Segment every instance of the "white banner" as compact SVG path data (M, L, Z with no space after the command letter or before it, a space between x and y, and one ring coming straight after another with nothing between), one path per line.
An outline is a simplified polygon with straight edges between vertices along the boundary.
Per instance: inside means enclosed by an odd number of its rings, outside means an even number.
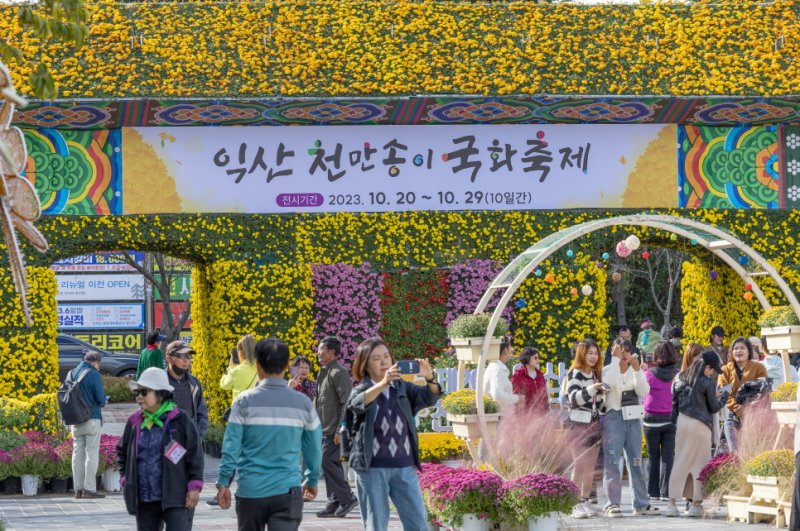
M234 212L267 213L359 211L462 210L640 206L676 206L677 192L671 197L647 195L647 190L658 190L647 171L658 166L657 179L667 180L674 191L676 178L675 126L660 124L628 125L562 125L340 126L202 128L192 127L124 129L123 153L156 153L157 163L140 156L123 157L124 182L140 185L157 166L160 178L178 196L173 212ZM135 193L125 199L125 213L149 212L148 203L138 204ZM642 180L649 182L642 191Z
M144 329L144 304L62 304L58 304L58 329L77 329Z
M118 252L100 252L92 254L82 255L67 258L56 261L49 268L57 272L103 272L126 271L136 271L133 267L129 265L122 260L122 253ZM139 266L143 264L144 256L144 252L130 251L129 253Z
M56 301L113 301L144 300L145 285L143 276L138 274L89 274L81 275L57 274L58 292Z

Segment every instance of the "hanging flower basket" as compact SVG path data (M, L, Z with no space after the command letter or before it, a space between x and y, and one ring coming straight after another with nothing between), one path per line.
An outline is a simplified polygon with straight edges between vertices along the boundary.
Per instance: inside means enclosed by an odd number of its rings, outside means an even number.
M477 414L464 415L454 414L448 414L447 419L453 429L454 436L461 438L480 438L484 436L481 432L480 426ZM494 438L496 434L496 429L500 416L499 414L486 414L485 416L488 434L487 432L486 436Z
M476 365L479 361L483 341L483 337L472 337L470 338L451 338L450 342L456 352L456 358L460 361L464 361ZM494 361L500 358L500 347L502 342L502 338L492 338L487 347L487 351L485 361Z
M781 326L770 328L761 328L761 336L766 337L767 347L770 351L783 351L781 350L795 351L800 350L800 326Z

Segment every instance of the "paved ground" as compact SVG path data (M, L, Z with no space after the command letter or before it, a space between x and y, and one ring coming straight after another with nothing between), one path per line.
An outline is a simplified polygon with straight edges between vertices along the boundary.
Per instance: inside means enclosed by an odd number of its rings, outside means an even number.
M64 495L49 495L27 498L20 496L0 496L0 516L7 524L9 530L128 530L135 529L135 519L127 514L121 495L111 493L107 498L98 500L77 500ZM623 506L624 518L608 519L600 517L586 520L575 520L564 516L559 523L559 530L652 530L711 529L743 530L768 529L773 527L764 523L750 525L726 522L723 518L724 514L709 506L707 517L701 520L685 518L636 517L631 514L631 508ZM217 476L219 460L206 456L205 482L204 489L194 520L194 530L236 530L235 511L208 507L203 501L210 498ZM339 531L363 529L357 509L346 519L319 519L314 514L324 506L324 484L321 484L320 494L316 501L305 504L302 530L321 529ZM124 421L130 413L130 407L111 406L104 411L104 433L121 434ZM403 529L398 519L394 514L389 525L390 530ZM627 486L623 488L623 500L629 500ZM665 504L659 502L658 507L664 508Z

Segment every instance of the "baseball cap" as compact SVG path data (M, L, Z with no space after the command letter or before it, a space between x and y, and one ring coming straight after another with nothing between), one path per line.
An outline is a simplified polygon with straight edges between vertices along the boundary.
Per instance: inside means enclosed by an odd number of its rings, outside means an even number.
M724 329L720 326L714 326L711 331L711 334L723 337L725 336Z
M711 350L702 352L701 356L705 365L708 365L712 367L716 373L721 374L722 372L721 364L719 356L717 353Z
M651 325L653 324L651 320L648 318L646 318L641 321L640 326Z

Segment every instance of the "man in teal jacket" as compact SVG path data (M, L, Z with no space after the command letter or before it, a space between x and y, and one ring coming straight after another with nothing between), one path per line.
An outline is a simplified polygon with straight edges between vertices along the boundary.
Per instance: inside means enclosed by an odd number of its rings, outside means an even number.
M234 402L225 433L217 487L220 508L227 509L231 504L230 484L235 469L237 475L236 508L239 530L263 530L266 526L271 530L297 530L302 520L303 502L316 498L320 471L322 435L320 421L310 400L304 395L289 388L284 377L289 361L289 351L285 343L277 339L266 339L258 342L255 349L259 382L256 387L240 394ZM301 469L301 455L306 470Z

